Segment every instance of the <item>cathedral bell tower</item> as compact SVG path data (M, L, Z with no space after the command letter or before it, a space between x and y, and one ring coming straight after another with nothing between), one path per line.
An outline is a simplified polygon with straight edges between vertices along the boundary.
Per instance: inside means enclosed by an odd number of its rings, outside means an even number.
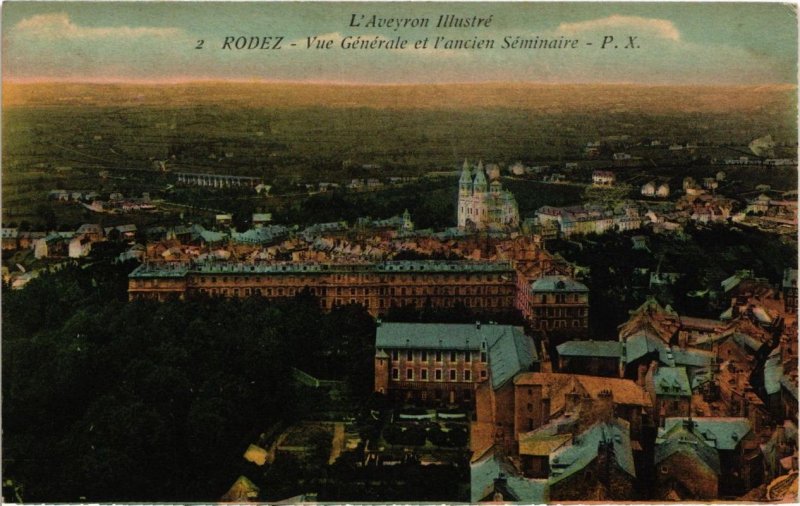
M459 182L459 193L460 197L467 197L471 196L472 192L472 175L467 161L465 158Z
M476 194L481 193L486 193L488 189L488 185L485 173L483 167L482 161L479 161L476 172L474 183L474 191Z

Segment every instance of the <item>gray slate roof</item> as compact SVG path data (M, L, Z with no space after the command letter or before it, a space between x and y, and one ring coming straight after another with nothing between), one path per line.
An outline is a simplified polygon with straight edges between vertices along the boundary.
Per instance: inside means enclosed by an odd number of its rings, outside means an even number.
M656 395L678 396L687 397L691 396L692 391L685 368L681 367L659 367L653 375L653 381Z
M765 390L768 395L774 394L780 391L781 387L780 381L783 374L783 369L779 354L773 352L768 358L764 366L764 386Z
M693 431L689 431L684 425L679 423L672 426L669 431L660 434L656 441L655 454L654 462L657 465L671 456L677 453L681 452L698 459L717 474L720 474L720 462L718 452L713 448L705 443L704 439Z
M797 288L798 270L796 269L790 269L785 269L781 287L786 288Z
M706 445L719 450L734 450L745 436L751 432L751 426L748 419L740 417L701 417L692 419L694 425L693 432L702 438ZM684 418L666 418L664 422L664 428L659 430L657 441L677 425L681 425L687 420Z
M715 359L714 353L709 351L694 349L681 349L677 347L672 347L671 350L674 361L676 365L680 365L698 367L705 367L711 365Z
M639 332L627 338L625 342L625 357L626 363L632 362L651 352L658 351L660 355L664 355L669 348L667 344L659 338L647 332Z
M489 451L485 456L470 466L470 479L471 497L470 502L476 503L493 492L494 488L494 480L499 477L502 473L506 480L506 488L516 497L517 501L527 504L543 504L547 502L547 481L530 479L517 475L513 467L496 455L494 451Z
M575 438L572 445L564 447L550 456L551 475L548 481L551 485L560 481L583 469L597 457L600 441L613 442L615 462L618 467L632 477L636 476L628 425L625 421L617 420L611 423L597 423Z
M557 346L558 356L568 357L572 356L585 357L607 357L620 358L622 351L622 343L615 341L567 341Z
M561 292L588 292L588 288L583 284L567 276L556 275L552 276L544 276L534 281L531 285L530 292L552 292L556 291Z
M521 327L515 327L507 325L484 324L442 324L384 322L376 330L376 349L390 349L465 350L479 351L485 349L488 353L488 358L493 388L498 388L514 377L518 372L528 370L533 362L539 361L531 339L525 335Z

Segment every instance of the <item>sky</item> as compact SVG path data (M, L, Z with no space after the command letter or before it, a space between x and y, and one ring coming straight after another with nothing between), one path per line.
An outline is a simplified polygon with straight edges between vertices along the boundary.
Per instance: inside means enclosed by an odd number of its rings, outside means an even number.
M4 81L170 82L201 80L249 80L388 84L490 82L684 84L797 84L797 19L793 4L767 3L577 3L407 3L257 2L235 3L199 2L35 2L9 0L2 5L2 69ZM504 37L579 40L577 49L501 49ZM428 28L383 28L351 25L352 15L383 18L429 18ZM373 50L341 49L341 41L347 36L381 40L408 39L410 48L398 50ZM280 50L223 50L225 37L282 37ZM489 27L444 29L433 26L442 13L465 17L493 17ZM452 39L494 39L495 48L476 50L431 48L436 36ZM307 49L307 37L334 41L331 49ZM412 44L427 37L428 47L415 49ZM604 36L614 36L614 42L601 49ZM624 48L633 35L638 49Z

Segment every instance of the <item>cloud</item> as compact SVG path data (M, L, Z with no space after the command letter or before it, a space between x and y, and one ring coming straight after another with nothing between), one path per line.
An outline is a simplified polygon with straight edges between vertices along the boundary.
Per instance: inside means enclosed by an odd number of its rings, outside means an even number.
M679 41L681 36L679 31L672 21L661 19L636 16L612 15L607 17L572 23L563 23L559 25L557 32L567 34L574 34L602 29L613 29L622 28L641 32L651 34L657 37L674 41Z
M85 40L110 38L123 39L128 39L152 37L173 37L183 34L182 30L174 28L138 27L123 26L113 27L94 27L80 26L74 23L66 13L55 13L35 15L24 19L15 25L13 29L16 35L23 36L45 38L74 39L81 39Z

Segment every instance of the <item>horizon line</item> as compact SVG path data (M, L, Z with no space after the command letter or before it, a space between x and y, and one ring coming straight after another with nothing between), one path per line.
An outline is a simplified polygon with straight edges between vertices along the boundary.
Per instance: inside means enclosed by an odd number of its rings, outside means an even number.
M590 86L594 85L611 86L666 87L743 87L776 87L797 88L799 84L788 82L730 83L684 83L620 81L539 81L509 80L418 82L380 82L325 80L293 80L246 78L218 78L189 77L183 78L148 79L102 78L4 78L1 85L38 85L61 84L108 85L167 86L202 84L230 84L295 85L373 87L453 86L519 85L558 86Z

